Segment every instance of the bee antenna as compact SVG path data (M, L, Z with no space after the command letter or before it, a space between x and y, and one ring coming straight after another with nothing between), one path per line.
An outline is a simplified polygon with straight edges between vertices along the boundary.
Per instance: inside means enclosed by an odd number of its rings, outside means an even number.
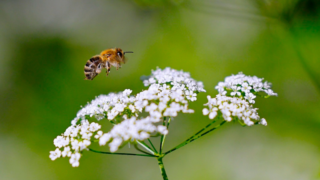
M134 53L131 51L128 51L124 52L124 54L127 53Z

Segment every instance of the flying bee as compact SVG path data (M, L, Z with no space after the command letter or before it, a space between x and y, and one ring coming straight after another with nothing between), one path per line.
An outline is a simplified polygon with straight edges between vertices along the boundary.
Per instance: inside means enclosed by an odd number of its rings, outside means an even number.
M124 52L119 48L115 48L113 49L108 49L101 52L100 55L96 55L89 59L85 65L84 68L84 73L86 77L85 80L92 80L100 73L103 68L107 69L106 73L109 74L111 66L112 66L116 67L117 71L121 66L122 63L123 65L126 61L124 57L125 53L133 53L132 51L128 51Z

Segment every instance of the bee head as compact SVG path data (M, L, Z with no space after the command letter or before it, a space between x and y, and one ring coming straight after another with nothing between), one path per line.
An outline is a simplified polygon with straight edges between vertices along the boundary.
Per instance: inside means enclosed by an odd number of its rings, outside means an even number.
M118 48L114 48L116 49L108 49L104 51L101 52L101 55L107 57L107 58L111 58L112 56L117 57L121 59L123 59L126 52L127 53L132 53L134 52L130 51L123 52L122 49Z
M118 55L120 58L124 58L122 57L126 54L124 53L134 53L131 51L127 51L123 52L122 49L118 48L116 50L117 57Z
M123 57L124 53L122 53L122 50L118 50L116 53L118 57L119 56L121 59Z

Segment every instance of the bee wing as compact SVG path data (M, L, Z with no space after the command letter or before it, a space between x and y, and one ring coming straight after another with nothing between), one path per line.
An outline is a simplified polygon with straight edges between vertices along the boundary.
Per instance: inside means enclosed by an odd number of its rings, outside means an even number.
M85 79L88 80L92 80L100 73L102 68L104 67L103 64L102 57L100 55L96 55L89 59L84 67L84 73L86 77Z

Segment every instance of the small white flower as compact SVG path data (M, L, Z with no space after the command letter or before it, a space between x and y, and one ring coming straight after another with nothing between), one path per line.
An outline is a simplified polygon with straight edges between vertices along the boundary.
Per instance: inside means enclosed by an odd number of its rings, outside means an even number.
M113 120L119 113L115 108L111 110L108 114L108 120Z
M215 118L217 114L217 110L219 109L216 108L211 109L211 112L209 114L209 119L214 119Z
M112 137L110 134L106 133L104 134L100 137L99 142L100 146L105 145L109 140L110 142L110 140Z
M54 140L54 145L59 148L60 148L70 143L68 141L65 137L61 136L57 136Z
M217 114L217 110L219 109L215 108L210 109L210 111L206 108L204 108L203 111L203 115L208 115L209 113L209 119L214 119L215 118Z
M250 85L246 82L245 82L241 84L242 88L240 89L244 92L249 93L252 88L253 87L249 86Z
M245 97L245 100L246 98L249 102L250 103L254 104L255 103L254 98L255 100L256 96L250 93L250 94Z
M84 140L81 142L79 142L79 146L80 150L81 151L85 149L87 149L87 148L91 143L92 142L88 140Z
M225 83L223 82L219 82L217 86L214 88L218 90L219 94L223 94L225 91L226 93L225 88Z
M146 110L144 111L148 112L156 110L158 107L155 103L152 103L144 109Z
M132 92L132 90L128 89L127 89L123 91L123 96L127 96L126 97L130 95Z
M92 133L87 131L88 132L83 133L79 133L81 134L83 139L87 139L85 140L91 139L91 137L93 134Z
M245 120L244 122L247 126L251 126L254 125L254 122L250 121L248 117L248 120Z
M129 109L133 112L135 112L136 111L136 107L135 106L130 104L129 107Z
M123 142L121 138L116 138L110 143L109 144L111 153L112 152L113 152L117 151L122 142Z
M168 131L166 127L161 125L160 124L157 128L158 132L160 132L160 133L165 135L168 134Z
M94 122L90 124L89 129L91 132L94 132L100 129L101 127L102 126L97 123Z
M55 151L50 151L50 155L49 156L51 160L54 160L60 157L61 157L61 152L57 147Z
M278 96L278 94L273 92L273 90L271 89L266 89L265 92L266 93L271 96Z
M99 139L103 134L103 132L102 131L98 131L96 135L94 137L95 139Z
M76 154L72 154L69 160L70 164L74 167L78 167L79 165L79 160L81 156L81 154L79 153L74 153Z
M210 111L206 108L204 108L203 111L203 115L208 115Z
M156 119L154 120L159 120L162 116L161 112L157 111L150 111L149 113L151 118Z
M72 149L76 151L79 151L80 146L80 142L77 140L73 140L71 143Z
M123 112L125 107L127 106L125 104L121 104L119 103L115 105L114 109L119 112Z
M76 137L77 136L80 129L79 126L71 126L68 128L67 129L64 135L65 136Z
M176 117L177 115L177 110L173 108L168 108L164 111L163 115L165 116L169 116Z
M241 88L237 86L233 86L235 87L231 89L234 91L229 94L232 96L240 96L241 94L241 92L239 91Z
M265 126L267 126L267 122L263 117L259 123Z
M193 91L186 91L186 98L190 100L190 101L194 101L198 98L196 98L197 94L192 92Z
M64 147L64 149L61 154L62 154L62 157L67 157L65 156L70 157L72 152L71 151L69 145L68 147Z

